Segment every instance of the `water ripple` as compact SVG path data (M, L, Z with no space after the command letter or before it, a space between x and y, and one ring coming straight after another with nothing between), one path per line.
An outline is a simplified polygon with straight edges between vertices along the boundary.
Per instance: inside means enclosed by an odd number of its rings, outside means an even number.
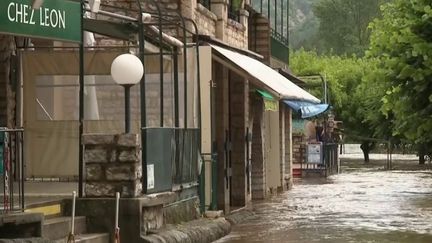
M432 242L432 171L386 171L368 168L352 170L347 173L336 175L324 180L303 181L296 185L293 189L266 202L255 204L257 217L245 224L234 227L233 233L218 242L358 242Z

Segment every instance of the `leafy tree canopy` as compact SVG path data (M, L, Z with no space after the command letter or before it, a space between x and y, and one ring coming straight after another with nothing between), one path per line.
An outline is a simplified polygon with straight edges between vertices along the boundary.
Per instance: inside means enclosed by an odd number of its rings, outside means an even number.
M432 144L432 105L432 6L432 0L397 0L382 7L383 19L375 20L371 26L372 31L371 44L368 56L377 58L384 74L383 78L389 85L383 99L382 111L389 117L393 118L393 133L407 138L417 143Z
M290 67L297 75L301 76L310 83L308 76L320 74L327 80L330 97L330 102L336 115L337 119L344 121L344 126L351 134L366 136L383 138L384 134L388 134L388 131L381 127L386 117L380 112L381 104L381 99L385 91L380 82L375 82L375 80L380 79L382 74L378 68L377 60L371 59L332 55L320 55L313 51L308 51L300 50L292 53L290 61ZM310 91L318 97L323 97L323 87L320 85L312 85L315 87Z

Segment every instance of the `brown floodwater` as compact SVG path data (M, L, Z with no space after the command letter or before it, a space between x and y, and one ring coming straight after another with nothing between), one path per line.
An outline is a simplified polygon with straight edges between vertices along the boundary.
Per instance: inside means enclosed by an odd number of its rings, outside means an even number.
M324 179L304 180L296 182L292 190L286 192L267 201L254 203L254 208L256 215L242 224L234 226L231 233L217 242L222 243L271 242L388 242L432 242L432 170L395 170L389 171L383 170L381 166L370 166L366 168L344 168L347 172Z

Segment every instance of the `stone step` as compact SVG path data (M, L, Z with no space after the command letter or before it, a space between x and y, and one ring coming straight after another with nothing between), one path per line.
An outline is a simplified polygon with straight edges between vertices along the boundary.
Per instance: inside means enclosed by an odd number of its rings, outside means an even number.
M71 227L71 217L55 217L57 218L45 219L43 226L42 236L47 239L54 240L66 238L69 235ZM81 234L86 232L86 218L82 216L76 216L75 219L75 225L74 234Z
M83 234L75 235L75 243L108 243L110 242L108 233L94 233L92 234ZM67 236L66 238L53 241L53 243L67 243Z

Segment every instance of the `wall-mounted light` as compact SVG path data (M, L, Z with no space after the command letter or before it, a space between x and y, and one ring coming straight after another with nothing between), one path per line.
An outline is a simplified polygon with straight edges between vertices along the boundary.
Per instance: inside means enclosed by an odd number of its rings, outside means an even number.
M123 54L116 57L113 61L111 67L111 75L114 81L119 85L124 86L125 96L125 133L130 133L130 88L134 85L140 82L142 77L144 73L144 69L143 64L139 58L134 55L130 54Z
M32 0L32 9L40 9L40 8L42 5L44 1L45 0Z

